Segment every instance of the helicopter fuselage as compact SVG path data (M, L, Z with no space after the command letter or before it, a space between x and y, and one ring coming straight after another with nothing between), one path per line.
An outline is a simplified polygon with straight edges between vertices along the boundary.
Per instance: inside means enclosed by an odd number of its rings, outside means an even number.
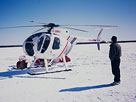
M50 32L53 34L49 34L48 32L41 32L34 34L30 36L24 41L23 46L24 52L29 56L33 56L31 57L36 56L37 58L48 59L54 59L62 57L64 55L66 56L71 50L73 46L73 42L74 42L76 38L71 38L70 35L69 35L67 30L60 30L54 29Z

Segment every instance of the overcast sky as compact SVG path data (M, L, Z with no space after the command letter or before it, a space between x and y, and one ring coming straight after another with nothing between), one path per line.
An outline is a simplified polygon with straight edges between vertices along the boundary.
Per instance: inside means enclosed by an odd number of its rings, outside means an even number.
M104 30L103 32L102 39L108 40L113 35L117 35L119 40L135 40L136 38L136 0L0 0L0 27L10 26L31 25L35 25L29 21L33 21L31 20L38 21L48 23L52 22L58 24L90 24L95 25L93 24L106 25L115 25L119 26L118 28L114 28L110 30ZM17 29L0 29L0 45L7 44L23 44L23 41L35 31L40 28L21 28ZM87 34L80 32L74 31L74 35L81 35L85 37L88 37L95 38L98 31L93 30L96 28L82 27L79 28L91 31ZM70 30L72 35L73 31Z

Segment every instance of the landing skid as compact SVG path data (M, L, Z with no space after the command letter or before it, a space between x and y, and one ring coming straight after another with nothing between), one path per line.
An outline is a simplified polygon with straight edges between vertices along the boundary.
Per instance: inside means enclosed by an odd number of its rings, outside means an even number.
M56 73L68 71L72 71L72 69L66 69L64 70L55 71L49 72L44 72L32 73L28 72L29 75L38 75L45 74Z

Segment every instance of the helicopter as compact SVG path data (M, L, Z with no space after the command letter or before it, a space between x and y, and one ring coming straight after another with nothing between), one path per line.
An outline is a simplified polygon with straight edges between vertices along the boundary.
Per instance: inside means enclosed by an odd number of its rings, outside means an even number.
M99 51L100 50L101 36L103 29L106 28L118 27L119 26L103 25L60 25L53 23L40 23L41 25L23 26L6 27L0 28L1 29L26 27L43 27L34 32L35 33L31 35L27 38L26 39L23 44L23 49L25 54L31 57L33 57L35 58L33 62L28 68L29 69L33 68L33 67L35 63L38 59L44 59L44 63L45 65L43 69L44 69L45 73L49 73L48 68L50 66L55 62L61 62L64 64L65 68L63 71L71 71L71 69L68 69L67 64L68 61L67 60L68 55L74 46L75 45L79 43L78 38L79 37L74 37L70 35L69 30L64 30L66 29L70 29L79 31L84 32L88 32L88 31L75 28L69 27L70 26L92 26L99 27L101 28L97 36L97 39L93 40L89 39L89 44L90 42L98 44L97 45ZM35 70L29 70L28 73L32 75L37 74ZM46 29L47 27L47 31L45 32L40 32L41 30ZM64 29L59 29L59 28L63 28ZM36 21L32 21L30 22L34 22Z

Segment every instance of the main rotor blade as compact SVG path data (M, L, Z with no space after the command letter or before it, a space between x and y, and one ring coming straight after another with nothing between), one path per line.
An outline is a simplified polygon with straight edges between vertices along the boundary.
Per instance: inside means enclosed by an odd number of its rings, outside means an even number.
M30 21L30 22L34 23L45 24L43 25L47 25L49 24L37 21Z
M87 26L90 27L88 26L93 27L117 27L119 26L109 25L59 25L62 26Z
M30 26L19 26L7 27L0 27L0 29L8 29L15 28L19 28L32 27L44 27L44 25L32 25Z
M60 28L65 28L75 30L84 32L88 32L88 31L75 28L67 27L62 27Z
M38 31L45 29L45 27L42 28L37 30L32 33L40 32Z

